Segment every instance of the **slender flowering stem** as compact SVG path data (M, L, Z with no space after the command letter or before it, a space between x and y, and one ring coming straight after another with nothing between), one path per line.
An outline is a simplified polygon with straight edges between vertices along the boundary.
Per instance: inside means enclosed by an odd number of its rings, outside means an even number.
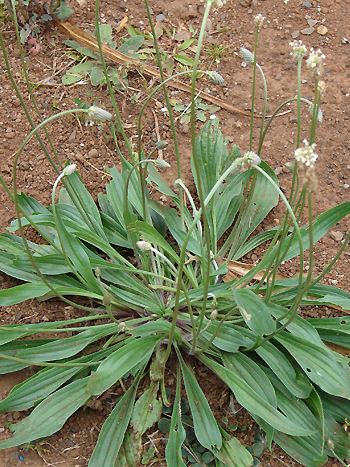
M256 89L256 81L257 59L257 52L259 40L259 36L260 28L259 24L257 23L255 28L254 47L253 52L254 50L253 72L252 92L251 105L250 131L250 150L252 150L253 146L253 142L254 120L255 107Z
M259 136L259 146L260 148L260 143L262 139L264 131L264 127L265 119L267 113L268 103L268 94L267 83L264 72L261 66L257 63L257 67L259 71L263 82L264 94L264 101L261 119L260 133Z
M102 48L102 41L100 29L100 0L95 0L95 23L96 37L99 49L99 58L102 64L103 70L107 85L108 92L110 97L111 101L117 124L117 128L121 135L125 143L129 156L130 160L132 160L132 149L129 138L126 134L120 112L115 97L111 81L109 76L105 59Z

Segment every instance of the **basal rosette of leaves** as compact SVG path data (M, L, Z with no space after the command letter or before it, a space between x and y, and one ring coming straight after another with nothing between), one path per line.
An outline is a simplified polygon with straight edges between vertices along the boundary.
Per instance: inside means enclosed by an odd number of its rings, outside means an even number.
M348 358L330 348L329 342L350 349L350 317L307 319L298 314L283 328L299 289L298 278L277 278L268 301L265 282L257 279L274 257L278 243L271 244L279 228L254 233L279 200L279 193L266 177L254 168L234 171L225 178L207 205L206 212L210 233L211 262L209 266L209 287L206 298L203 291L203 243L200 225L193 229L188 241L183 276L178 278L179 253L196 213L196 207L180 206L179 188L173 189L151 163L146 165L146 184L143 198L138 171L124 159L120 168L110 168L111 178L96 204L76 172L66 175L57 201L49 207L22 192L16 196L23 217L12 222L7 233L0 234L0 270L22 282L18 285L0 291L0 306L9 306L30 299L47 300L56 296L78 302L85 314L82 318L33 324L6 325L0 328L0 374L6 374L33 366L40 368L35 374L13 388L0 405L0 412L31 410L30 414L11 427L12 436L0 442L1 449L22 445L49 436L58 431L72 414L94 397L99 396L123 379L127 388L104 423L88 466L136 465L142 449L142 436L161 416L163 404L172 406L171 423L166 448L166 463L171 467L185 465L182 448L186 438L180 405L181 397L187 397L196 438L202 447L213 453L215 466L250 466L254 462L251 453L216 420L192 367L195 358L226 384L239 404L248 411L263 431L269 449L276 443L298 462L310 466L323 465L329 456L346 461L350 456L349 436L346 423L350 418L350 375ZM200 178L205 198L229 166L242 155L238 147L228 148L216 120L204 126L196 141L201 170L193 175L197 185ZM335 287L318 284L305 291L300 306L327 305L350 311L350 294ZM237 261L260 245L266 246L261 259L245 276L226 279L230 263L220 256L226 240L230 238L231 259ZM349 201L320 214L312 223L315 245L331 227L350 213ZM177 387L167 396L168 353L169 334L172 329L177 281L181 281L178 315L173 336L171 365L177 365ZM292 226L283 241L281 261L293 260L299 253L295 231ZM44 242L24 241L17 231L28 226L34 228ZM308 249L308 224L300 228L303 249ZM262 161L260 169L279 184L270 165ZM149 194L158 191L170 201L164 205Z

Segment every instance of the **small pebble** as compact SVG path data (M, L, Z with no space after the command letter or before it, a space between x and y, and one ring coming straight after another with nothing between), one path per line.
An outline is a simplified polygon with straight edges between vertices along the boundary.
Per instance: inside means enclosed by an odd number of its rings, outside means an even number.
M98 150L94 148L90 150L87 155L88 157L89 158L93 158L97 156L98 156Z
M310 27L314 27L317 23L318 21L311 18L310 17L307 21L307 22Z
M313 27L310 27L306 28L300 31L302 33L300 34L306 35L310 35L314 32L314 28Z
M326 26L322 25L320 25L317 29L317 33L321 35L326 35L328 32L328 28Z
M277 176L279 175L283 172L283 168L281 167L277 167L274 171Z
M306 8L312 8L312 4L310 0L304 0L303 3L303 7Z
M300 33L300 31L298 30L296 30L292 32L291 35L293 39L295 39L299 37Z
M350 185L346 183L343 185L344 189L348 189L350 186Z
M158 22L162 22L165 21L166 17L165 14L161 13L162 14L158 14L156 17L156 21Z
M344 236L343 232L339 231L331 231L330 233L330 237L334 240L338 242L342 241Z

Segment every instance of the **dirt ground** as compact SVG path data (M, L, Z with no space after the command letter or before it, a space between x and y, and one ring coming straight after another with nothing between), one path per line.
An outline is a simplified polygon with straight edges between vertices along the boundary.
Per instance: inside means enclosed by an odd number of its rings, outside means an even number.
M262 31L259 59L268 79L270 109L274 109L278 103L296 94L296 67L290 55L289 42L295 38L302 39L307 47L321 48L326 57L325 79L327 90L322 108L325 117L318 134L317 151L319 158L317 165L318 186L315 205L316 213L350 199L350 32L349 28L350 4L347 0L290 0L287 6L282 0L228 0L225 6L213 11L210 20L202 67L220 72L226 83L220 87L205 82L202 88L243 110L250 109L250 69L242 65L242 60L238 53L241 46L252 48L254 15L261 13L266 18ZM67 86L61 85L61 77L72 61L63 42L66 37L51 23L38 39L41 48L36 55L28 53L28 64L32 83L43 83L35 88L42 118L58 111L74 107L76 98L111 109L106 90L92 87L89 83ZM60 432L27 452L12 450L0 453L0 467L26 465L34 467L57 465L64 467L86 467L104 417L110 408L107 403L101 411L91 408L85 408L72 417ZM94 195L102 190L107 180L102 170L118 162L108 134L97 126L86 126L72 117L56 122L49 130L63 158L77 163L81 174ZM0 161L1 173L7 181L11 180L12 156L27 133L29 127L6 76L2 57L0 63ZM285 164L292 159L296 125L295 111L275 120L267 137L263 155L280 176L282 188L289 189L290 178ZM55 175L34 140L27 149L19 165L19 181L21 189L45 202L49 200ZM204 3L199 0L150 0L154 15L160 19L163 27L187 35L190 26L198 27ZM42 304L32 302L2 310L0 316L1 322L34 322L50 320L70 312L55 301ZM114 27L127 15L129 24L141 29L148 28L142 0L122 0L115 2L108 0L101 3L102 20ZM150 110L146 115L143 136L147 146L160 139L170 140L169 117L161 110L164 104L159 97L152 105L156 118ZM249 119L241 115L221 110L216 113L226 137L243 149L248 149ZM130 135L134 130L138 104L133 98L138 91L143 95L146 82L136 73L129 76L130 89L117 95ZM321 269L337 250L342 236L350 226L347 218L320 242L317 251L317 268ZM228 395L222 385L206 373L201 382L215 412L221 418L226 415ZM11 23L2 20L0 24L11 58L11 64L27 101L28 95L24 88L20 68L19 53ZM75 13L72 20L83 29L93 30L94 16L94 2L90 0L70 0ZM348 251L326 281L350 291L350 255ZM297 464L276 448L261 459L262 466L293 466ZM5 193L0 190L0 226L2 231L13 217L14 211ZM179 125L182 161L186 175L190 156L188 127ZM20 372L9 376L0 376L0 397L4 397L13 385L25 378L26 373ZM253 424L247 416L241 414L239 421L246 429L239 435L248 444L253 432ZM312 78L304 69L304 96L312 96ZM208 51L223 44L225 52L218 62L210 58ZM172 55L175 42L161 37L163 47ZM175 167L174 156L170 145L164 152L164 158ZM20 417L20 413L0 418L0 427ZM271 225L278 222L278 211L267 219ZM124 30L113 36L119 44L125 35ZM0 286L13 284L5 277L0 275ZM175 169L166 173L170 181L177 178ZM186 101L186 96L175 91L172 96ZM155 432L150 437L161 438L162 434ZM159 135L154 127L157 120L159 127ZM191 186L189 175L184 180ZM165 465L160 461L152 465ZM303 118L308 120L308 111Z

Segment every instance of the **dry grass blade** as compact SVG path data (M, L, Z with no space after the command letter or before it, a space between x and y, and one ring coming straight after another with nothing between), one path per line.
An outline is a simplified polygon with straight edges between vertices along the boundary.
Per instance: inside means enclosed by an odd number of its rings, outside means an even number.
M227 262L228 269L228 273L223 277L223 282L228 282L244 276L253 269L256 265L254 264L244 263L232 260L232 261ZM264 270L257 272L254 276L252 280L257 280L259 281L263 279L266 272L267 271ZM283 279L283 276L277 274L276 279ZM223 259L219 261L218 260L219 264L222 264L226 261ZM263 282L266 282L266 277Z

